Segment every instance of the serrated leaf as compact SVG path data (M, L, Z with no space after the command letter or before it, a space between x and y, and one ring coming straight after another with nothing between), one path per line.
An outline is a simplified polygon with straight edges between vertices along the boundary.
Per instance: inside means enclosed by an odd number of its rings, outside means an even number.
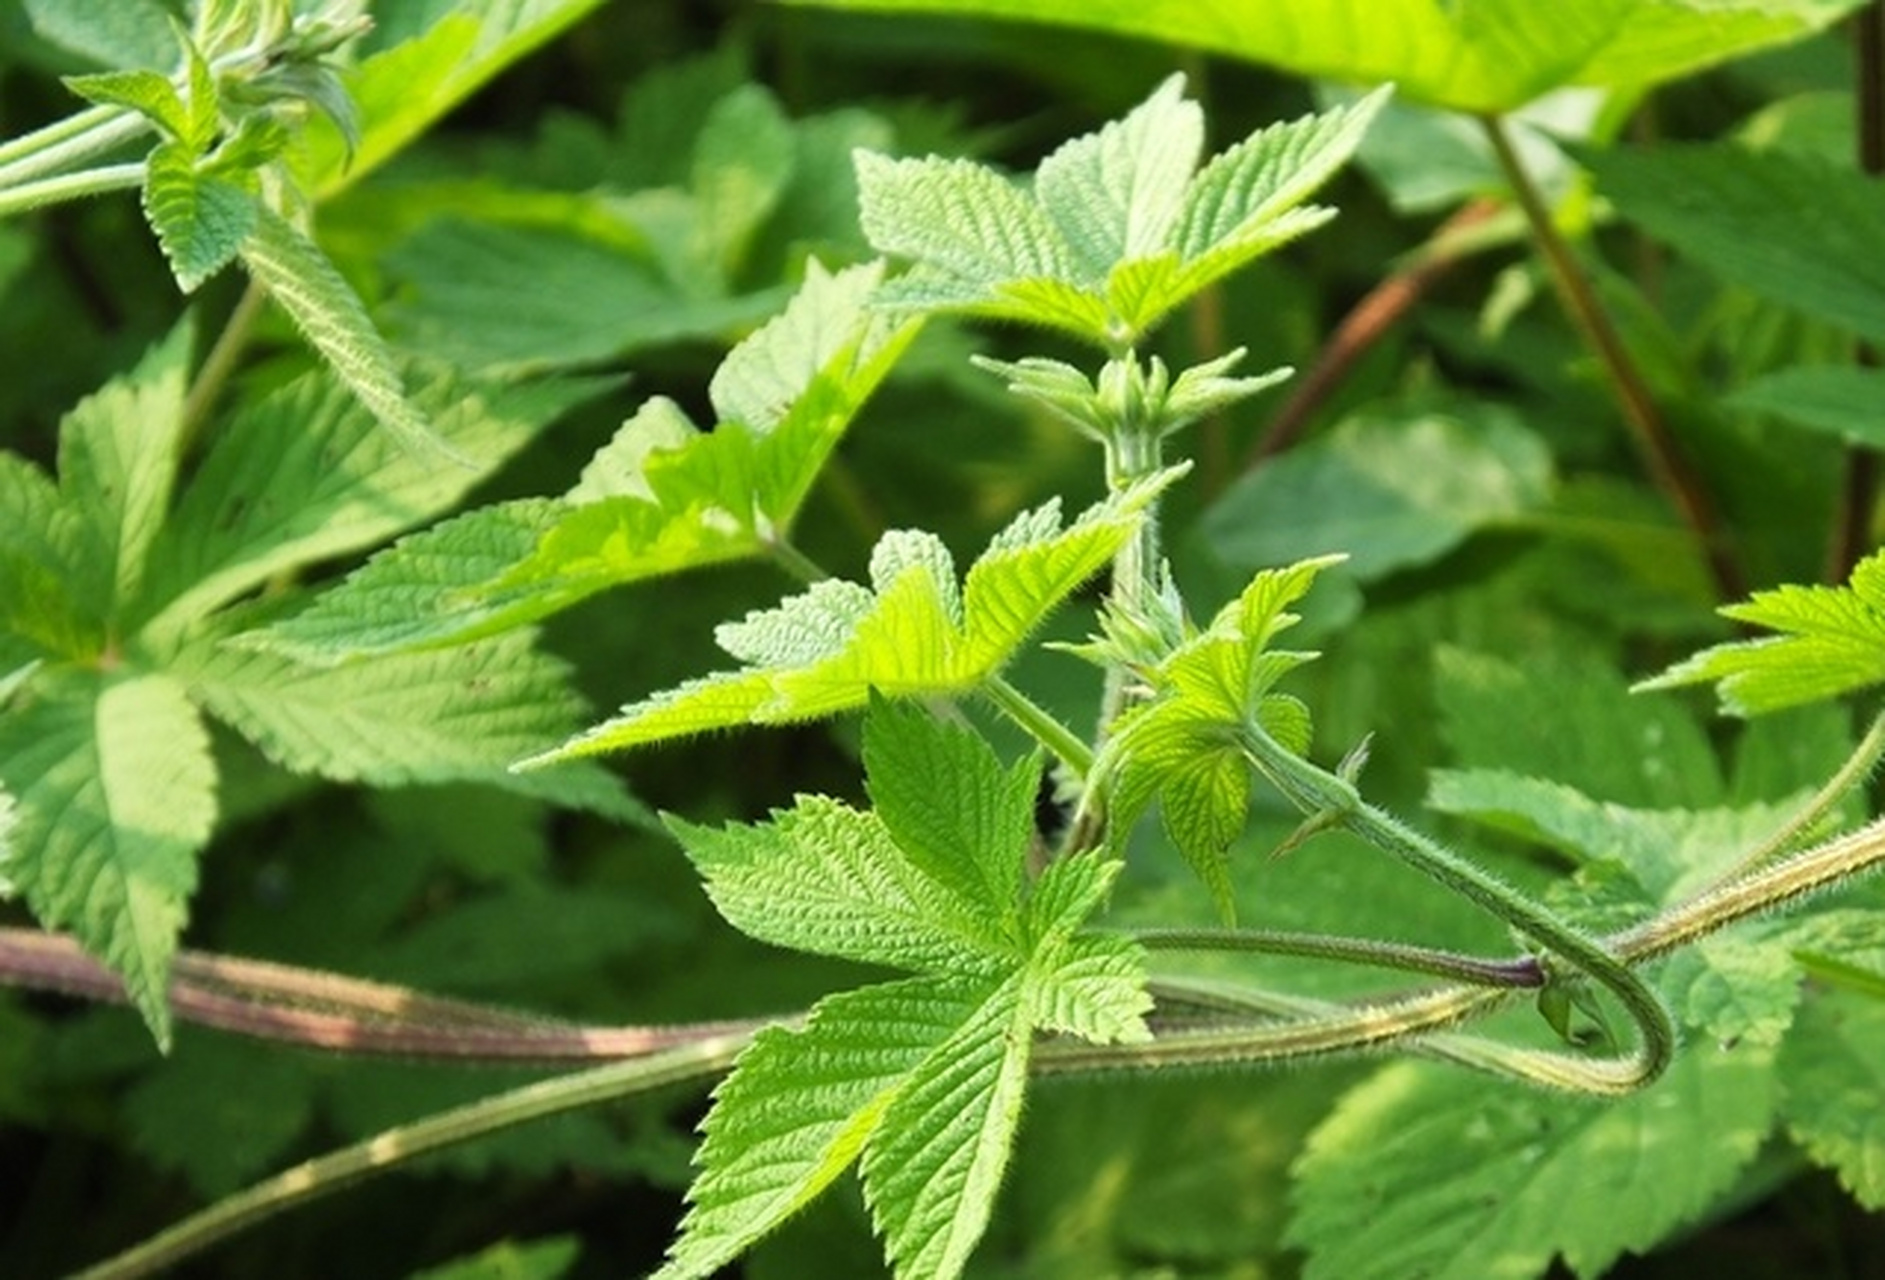
M1185 299L1251 259L1319 225L1332 212L1296 207L1349 156L1387 93L1384 89L1353 105L1261 131L1194 173L1202 141L1202 113L1180 98L1183 77L1172 77L1124 119L1067 144L1042 163L1030 192L984 166L962 160L895 160L860 151L857 166L862 226L875 248L914 260L914 269L882 291L884 306L953 311L1052 326L1114 351L1131 345Z
M1625 1252L1644 1252L1702 1214L1732 1186L1767 1136L1777 1101L1772 1049L1747 1044L1727 1053L1701 1044L1689 1047L1655 1086L1614 1102L1569 1099L1424 1064L1391 1066L1348 1095L1316 1132L1297 1168L1296 1207L1288 1239L1310 1253L1304 1280L1401 1280L1415 1274L1434 1280L1532 1280L1559 1255L1580 1276L1597 1276Z
M196 878L196 855L209 836L216 811L215 776L207 735L180 682L166 675L68 675L35 686L35 697L0 714L0 785L16 799L18 818L11 849L0 871L46 928L69 929L86 949L123 977L127 993L161 1046L168 1046L170 1019L166 998L169 970Z
M1716 144L1658 147L1651 152L1620 148L1584 156L1603 191L1626 217L1716 273L1772 299L1877 341L1885 338L1885 193L1865 173L1807 154ZM1812 201L1799 200L1802 191L1812 191Z
M417 388L415 396L445 440L477 460L476 468L439 467L399 446L343 384L328 374L316 373L300 378L235 412L221 429L154 546L140 609L149 634L166 637L281 573L358 550L447 510L559 415L600 389L596 382L553 382L487 387L440 376Z
M423 413L410 401L388 345L370 320L360 299L316 244L284 218L258 206L255 224L238 251L245 265L375 418L404 446L429 460L464 466L475 465L435 434Z
M864 266L829 275L814 263L799 294L782 315L736 347L715 384L716 400L756 422L728 421L711 432L698 432L671 401L651 400L597 454L564 502L536 500L483 509L401 541L299 615L269 628L261 642L308 661L324 661L415 646L446 644L533 621L610 587L753 555L789 529L824 463L862 405L915 334L914 326L888 324L863 309L878 269Z
M1269 691L1280 677L1313 655L1271 650L1270 641L1297 620L1286 609L1309 590L1317 574L1340 557L1327 557L1257 574L1239 598L1227 604L1202 632L1194 631L1153 662L1133 664L1152 692L1148 700L1127 710L1113 728L1095 772L1113 779L1112 816L1120 839L1156 799L1171 840L1206 885L1224 918L1233 918L1235 897L1228 871L1227 850L1245 826L1251 787L1250 770L1241 741L1246 726L1253 718L1295 750L1307 747L1307 715L1300 701Z
M993 991L903 1083L889 1103L862 1157L862 1179L872 1217L885 1239L887 1257L898 1280L942 1280L960 1275L986 1228L1013 1143L1026 1083L1029 1027L1023 977L1017 974Z
M186 147L173 143L155 147L149 158L143 194L143 208L181 290L189 294L233 260L259 217L257 197L233 182L201 172Z
M612 776L597 769L554 770L539 776L520 776L506 768L510 759L566 731L581 705L568 689L564 665L533 648L531 635L520 632L446 652L387 656L335 668L304 667L277 655L202 640L178 653L170 667L188 681L192 697L286 768L339 780L391 786L474 780L536 797L629 819L646 819Z
M1195 0L792 0L796 3L857 10L953 13L1071 26L1195 48L1275 66L1305 77L1369 83L1394 82L1405 95L1473 115L1509 111L1552 89L1567 85L1646 86L1821 29L1855 7L1856 0L1582 0L1573 8L1539 6L1532 0L1485 0L1471 5L1420 0L1275 0L1263 6L1217 4L1201 11Z
M833 632L830 647L820 653L793 647L804 659L788 665L749 668L700 679L625 708L622 712L551 752L519 762L522 768L747 723L781 723L809 720L865 705L873 689L893 697L968 693L999 668L1067 595L1107 564L1135 528L1144 507L1175 475L1167 471L1097 505L1061 530L1057 501L1018 518L971 568L961 589L962 621L951 615L956 585L938 580L934 563L910 563L872 593L873 602L847 630ZM740 631L743 652L757 652L755 637L769 630L790 636L795 647L808 632L798 624L806 607L800 599L747 618ZM1014 528L1027 527L1031 536L1016 538Z
M165 518L180 461L183 412L192 330L187 322L177 326L163 342L151 349L133 372L110 383L75 407L61 423L59 457L61 501L71 510L80 539L74 566L82 575L67 589L115 625L128 608L145 574L149 551Z
M975 1007L975 992L938 979L918 978L837 994L819 1001L803 1031L768 1029L755 1038L716 1093L696 1162L702 1170L691 1189L683 1230L657 1280L710 1276L811 1201L854 1162L908 1076Z
M66 87L83 99L96 104L125 107L146 117L174 139L190 139L193 133L190 114L176 86L169 77L150 70L126 70L67 77L63 80Z
M1787 585L1753 594L1749 601L1720 608L1724 616L1777 631L1780 635L1716 645L1635 686L1642 691L1715 681L1721 706L1729 714L1748 716L1835 697L1885 680L1885 551L1868 556L1855 567L1847 585L1838 587Z
M1034 830L1034 799L1041 773L1041 761L1034 757L1005 770L988 745L969 729L938 723L923 710L881 702L873 705L863 751L871 801L889 835L917 869L975 902L1018 904L1024 856Z
M1783 1093L1780 1112L1790 1132L1819 1165L1833 1169L1842 1184L1862 1206L1875 1212L1885 1208L1885 1127L1875 1103L1885 1085L1885 1000L1837 992L1822 992L1804 1006L1780 1054L1779 1067Z
M758 827L703 828L669 816L666 821L703 876L716 907L729 922L752 937L783 947L924 972L987 976L1014 962L1020 943L1003 920L1000 906L964 895L920 869L900 847L879 817L814 795ZM1007 852L1018 868L1025 849L1016 846Z

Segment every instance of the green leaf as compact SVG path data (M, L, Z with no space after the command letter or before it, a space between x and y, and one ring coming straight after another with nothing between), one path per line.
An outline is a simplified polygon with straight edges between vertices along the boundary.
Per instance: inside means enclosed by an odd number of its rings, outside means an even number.
M196 854L208 839L215 814L215 774L206 733L180 682L166 675L65 675L39 683L0 716L0 787L13 795L19 812L11 849L0 871L46 929L69 929L86 949L122 976L127 993L161 1046L169 1044L170 1016L165 1000L169 971L196 878Z
M730 923L763 941L934 974L825 998L803 1030L768 1029L754 1040L714 1099L682 1235L661 1278L709 1276L805 1205L861 1154L864 1190L897 1276L955 1280L986 1227L1019 1119L1033 1032L1046 1028L1105 1042L1148 1037L1143 951L1128 938L1079 932L1112 885L1121 863L1095 853L1058 861L1044 872L1023 904L1016 900L1030 833L1014 812L1037 763L1004 773L987 746L953 728L877 700L863 726L868 783L885 812L864 814L822 797L806 797L765 825L715 831L668 819L707 880L709 893ZM923 782L934 783L936 800L915 794ZM988 846L963 849L958 841L983 838Z
M1770 414L1789 422L1841 438L1851 444L1885 449L1885 373L1873 369L1853 366L1791 367L1756 379L1727 397L1725 402L1730 408Z
M735 348L712 383L713 402L728 419L711 432L700 432L670 400L652 399L598 452L565 502L527 501L478 510L398 543L301 614L269 629L264 643L306 660L322 661L407 647L450 643L536 620L609 587L758 554L789 529L820 471L860 408L914 336L914 326L888 323L865 309L878 271L866 266L830 274L813 263L801 290L784 312Z
M974 992L942 979L918 978L836 994L817 1003L804 1030L769 1029L760 1033L716 1092L697 1159L701 1172L691 1188L682 1232L655 1280L709 1277L810 1202L854 1162L911 1073L975 1008Z
M183 412L192 330L186 321L150 350L132 373L111 383L76 406L61 423L59 455L61 501L71 512L80 537L76 559L82 576L69 589L114 623L128 610L145 574L150 549L167 514L182 449Z
M1107 564L1137 527L1141 511L1177 473L1164 472L1092 508L1063 530L1056 501L1020 516L995 537L958 587L945 550L931 535L893 532L880 541L872 562L873 587L823 586L720 630L723 649L770 659L748 668L695 680L634 705L553 751L519 763L525 767L748 723L781 723L813 719L865 705L873 689L894 697L968 693L1002 666L1067 595Z
M701 241L701 257L716 264L724 280L738 275L754 237L778 203L792 174L794 158L793 129L772 94L759 85L744 85L716 103L703 123L696 142L691 185L700 209L695 231Z
M1401 1280L1415 1274L1434 1280L1532 1280L1560 1255L1579 1276L1596 1276L1627 1252L1645 1252L1708 1210L1733 1185L1768 1135L1777 1101L1772 1050L1748 1044L1729 1052L1695 1044L1655 1085L1625 1099L1598 1101L1552 1095L1421 1063L1391 1066L1348 1095L1316 1132L1297 1167L1296 1206L1288 1239L1310 1253L1304 1280Z
M1656 147L1652 152L1620 148L1584 156L1603 191L1626 217L1717 274L1783 304L1876 341L1885 339L1885 193L1867 175L1811 155L1774 150L1757 152L1725 144Z
M915 268L883 290L887 306L947 310L1056 327L1111 350L1128 347L1189 296L1259 255L1313 228L1331 214L1297 207L1341 166L1385 97L1385 89L1354 105L1259 131L1194 174L1202 144L1202 113L1181 99L1183 77L1172 77L1124 119L1062 147L1042 163L1030 192L978 163L960 160L894 160L864 151L857 155L861 221L867 236L878 250L914 259Z
M527 1243L505 1240L460 1260L414 1273L413 1280L561 1280L578 1261L583 1242L575 1235L534 1239Z
M1251 789L1250 769L1242 744L1245 726L1255 720L1294 750L1308 747L1307 713L1295 699L1270 692L1277 679L1314 655L1269 649L1270 642L1297 620L1286 608L1307 593L1318 573L1340 558L1327 557L1257 574L1239 598L1227 604L1202 632L1194 630L1154 661L1131 664L1151 690L1151 698L1128 709L1113 726L1095 773L1112 779L1111 817L1122 840L1138 817L1156 800L1168 835L1210 891L1222 917L1234 917L1234 895L1226 853L1245 825ZM1112 651L1104 640L1090 650L1103 658ZM1117 638L1122 624L1114 619L1108 626Z
M553 770L537 776L510 772L507 762L566 732L582 705L568 690L564 665L533 648L530 634L519 632L444 653L392 655L334 668L303 667L277 655L202 640L177 654L170 667L189 682L190 695L212 714L235 728L283 767L338 780L390 786L473 780L626 819L645 818L611 775L592 767Z
M450 445L477 460L475 468L439 467L399 445L336 377L319 372L304 376L239 409L222 426L154 546L140 606L147 637L168 639L188 624L285 572L368 547L451 508L552 421L608 384L591 381L562 381L493 387L437 376L415 389L414 399Z
M1750 716L1814 701L1833 698L1885 680L1885 551L1859 562L1845 587L1787 585L1755 593L1747 602L1725 606L1718 611L1731 619L1776 630L1780 635L1714 645L1635 687L1641 691L1714 681L1725 713Z
M351 143L337 124L323 117L309 123L308 142L318 199L326 200L371 173L503 70L554 39L599 7L601 0L460 0L421 36L371 56L349 74L345 87L355 106L360 138Z
M266 208L258 208L256 222L239 251L252 276L269 292L350 389L397 440L422 457L469 467L475 465L436 435L419 409L409 400L387 344L368 318L363 304L318 246L289 222Z
M191 139L194 132L191 126L191 114L176 86L169 77L150 70L128 70L67 77L64 81L66 87L83 99L96 104L125 107L146 117L174 139Z
M1276 0L1263 6L1216 5L1202 11L1192 0L792 0L796 3L843 9L960 14L1064 25L1195 48L1275 66L1301 76L1372 83L1395 82L1403 95L1460 111L1485 114L1510 110L1565 84L1644 87L1822 29L1857 6L1854 0L1582 0L1573 8L1544 8L1529 0L1483 0L1468 5L1435 0Z
M57 485L31 463L10 453L0 453L0 636L10 635L42 656L94 654L104 646L103 607L99 591L86 589L88 555L77 512L62 502Z
M873 731L866 740L864 758L870 780L870 797L887 832L916 868L972 901L991 903L1019 902L1023 861L1015 852L1026 848L1034 832L1034 800L1042 769L1039 758L1024 760L1006 771L987 744L969 729L934 723L922 709L879 702L871 708Z
M255 196L238 184L201 172L184 144L168 143L154 149L149 158L143 197L144 210L182 291L189 294L233 260L257 222L259 205Z
M863 1154L862 1173L865 1195L896 1277L958 1277L985 1231L1011 1150L1025 1092L1030 1030L1023 977L1016 975L989 995L916 1070L910 1072L886 1108Z
M1346 419L1331 432L1242 477L1213 505L1201 523L1201 532L1219 556L1236 568L1284 564L1330 551L1348 554L1348 570L1364 581L1435 561L1481 530L1512 524L1544 503L1552 486L1552 460L1543 442L1514 415L1495 406L1464 404L1369 412Z
M801 797L797 805L758 827L703 828L667 815L666 822L698 868L720 915L749 936L782 947L906 969L987 977L1014 961L1020 941L1005 924L1000 905L968 897L921 869L900 847L880 817L822 797ZM1000 852L1018 871L1026 845L1011 845Z
M1783 1091L1781 1113L1790 1133L1818 1163L1835 1171L1844 1187L1866 1208L1875 1212L1885 1207L1885 1125L1881 1125L1876 1101L1885 1085L1885 999L1824 991L1802 1008L1793 1030L1782 1049L1779 1065Z
M174 16L160 0L94 0L90 3L76 5L67 0L24 0L24 8L35 31L42 37L97 64L114 67L145 69L151 74L172 69L177 61L177 36Z

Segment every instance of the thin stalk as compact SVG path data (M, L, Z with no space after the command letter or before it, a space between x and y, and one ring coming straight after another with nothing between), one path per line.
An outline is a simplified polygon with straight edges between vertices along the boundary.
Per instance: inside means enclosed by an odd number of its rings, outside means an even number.
M79 1273L78 1280L133 1280L170 1267L277 1213L345 1189L367 1177L390 1170L436 1150L543 1118L684 1082L707 1078L726 1069L751 1038L744 1034L713 1037L634 1062L613 1064L532 1084L438 1114L309 1161L214 1204L135 1247Z
M239 365L255 326L266 306L267 292L251 279L228 318L188 391L182 411L182 452L188 454L207 422L210 412L224 387Z
M143 161L86 170L0 189L0 219L45 206L138 187L144 182L146 167Z
M1872 0L1853 16L1856 89L1856 158L1859 171L1875 178L1885 174L1885 0ZM1828 560L1828 580L1842 582L1869 548L1872 519L1878 496L1881 477L1879 456L1875 450L1857 445L1847 448L1839 504ZM1861 340L1854 350L1855 361L1862 367L1875 368L1882 362L1878 345Z
M1885 861L1885 817L1814 847L1713 887L1639 925L1604 939L1606 949L1628 964L1647 961L1698 940L1740 920L1778 908L1876 869Z
M1594 287L1557 228L1542 195L1523 164L1502 120L1493 114L1479 118L1497 159L1527 220L1566 313L1604 369L1624 419L1656 485L1663 491L1700 543L1720 597L1733 600L1746 594L1740 569L1726 549L1725 532L1706 489L1682 457L1644 379L1598 299Z
M1778 829L1736 863L1726 878L1735 879L1770 861L1794 846L1802 836L1822 822L1845 797L1874 771L1885 752L1885 713L1881 713L1873 722L1838 771L1823 785Z
M147 118L121 108L100 106L74 114L34 132L0 144L0 189L12 188L88 161L139 137L154 128Z
M1096 755L1092 746L997 673L984 678L977 690L1020 727L1084 780L1090 777Z
M1537 961L1527 957L1491 960L1438 949L1372 939L1319 934L1261 930L1206 928L1154 928L1127 931L1129 936L1151 951L1184 951L1241 952L1321 959L1425 974L1471 986L1534 988L1544 985L1545 975Z
M1244 727L1243 742L1248 760L1314 822L1340 826L1470 900L1526 934L1611 991L1639 1028L1640 1043L1631 1063L1637 1085L1650 1082L1668 1066L1677 1039L1670 1013L1652 989L1599 943L1516 890L1383 811L1363 801L1353 784L1287 751L1254 722Z
M781 538L769 543L767 549L770 558L789 575L806 586L830 578L830 574L788 540Z

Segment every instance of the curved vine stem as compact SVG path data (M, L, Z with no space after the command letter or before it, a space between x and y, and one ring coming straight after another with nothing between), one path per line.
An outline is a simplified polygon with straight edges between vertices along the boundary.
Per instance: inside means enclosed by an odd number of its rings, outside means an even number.
M1308 816L1311 826L1340 826L1503 919L1612 992L1638 1027L1639 1043L1628 1068L1627 1088L1647 1083L1661 1074L1673 1056L1677 1035L1669 1011L1653 990L1605 947L1511 887L1362 799L1351 782L1321 769L1282 747L1254 722L1243 729L1243 746L1250 762Z
M1777 830L1737 862L1727 878L1734 878L1749 872L1786 852L1830 815L1840 802L1875 770L1885 753L1885 712L1877 716L1837 772L1824 784Z
M1490 960L1444 950L1372 939L1309 933L1217 928L1154 928L1129 931L1127 935L1149 950L1242 952L1303 957L1420 973L1472 986L1524 989L1544 986L1546 975L1540 963L1530 957Z
M134 1280L178 1263L274 1214L343 1189L367 1177L402 1165L433 1151L545 1117L716 1074L726 1069L751 1037L741 1034L711 1037L652 1056L546 1080L431 1116L301 1164L185 1219L139 1245L80 1273L76 1280Z

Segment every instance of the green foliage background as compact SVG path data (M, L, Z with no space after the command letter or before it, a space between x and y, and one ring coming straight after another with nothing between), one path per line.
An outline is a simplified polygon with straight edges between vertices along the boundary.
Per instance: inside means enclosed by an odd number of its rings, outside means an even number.
M725 351L780 311L817 255L840 295L864 277L851 150L975 156L1016 171L1141 102L1176 69L1205 105L1212 149L1394 78L1402 90L1323 199L1340 217L1193 300L1150 346L1176 369L1247 346L1256 366L1314 366L1338 320L1467 201L1506 190L1479 136L1434 107L1515 112L1513 127L1666 413L1746 588L1827 581L1847 447L1885 444L1878 375L1850 365L1853 339L1885 337L1885 194L1852 170L1852 41L1745 14L1696 36L1673 3L1573 5L1591 24L1539 29L1530 3L1394 6L1405 41L1346 64L1299 28L1218 22L1182 48L1191 11L1260 11L1261 5L1053 5L1124 33L698 0L469 6L519 23L566 10L569 26L526 57L437 0L380 0L362 53L393 52L356 86L367 143L349 159L338 129L312 126L319 240L392 342L414 399L446 442L486 460L474 474L399 449L272 312L172 494L113 493L110 396L135 399L148 431L180 430L187 349L214 337L242 291L236 272L207 276L185 305L161 247L127 195L0 223L0 447L60 477L57 486L0 469L0 497L119 513L97 582L72 582L71 635L132 633L159 675L102 674L71 703L126 727L119 768L175 775L128 858L194 867L184 943L609 1024L697 1021L798 1010L883 971L767 947L727 929L655 809L698 823L758 819L809 791L864 801L857 720L700 737L554 776L503 769L612 709L724 667L707 638L790 588L750 528L662 541L701 480L677 466L642 488L624 419L712 455L701 474L766 474L808 554L859 580L884 529L929 528L962 566L1015 516L1061 495L1073 514L1102 492L1092 450L1044 407L1007 394L966 356L1085 358L1061 333L932 319L919 335L876 320L792 436L829 462L800 478L720 424L765 413L707 390ZM1204 418L1178 444L1195 467L1167 497L1166 543L1198 617L1235 605L1253 570L1338 551L1290 642L1324 657L1289 680L1330 760L1372 733L1369 795L1430 823L1527 888L1567 876L1592 929L1680 896L1840 765L1855 735L1843 704L1723 724L1703 698L1627 690L1707 644L1697 679L1739 669L1709 557L1654 486L1508 204L1440 249L1458 261L1290 431L1272 434L1291 385ZM1680 1276L1885 1274L1885 1139L1854 1123L1885 1092L1885 894L1850 889L1797 930L1761 923L1667 964L1691 1054L1656 1092L1623 1102L1569 1101L1414 1061L1045 1083L1031 1097L988 1237L969 1265L972 1277ZM0 991L0 1275L60 1275L284 1164L523 1079L517 1070L359 1062L178 1027L167 1058L132 1012ZM677 1230L703 1098L682 1090L520 1128L274 1222L191 1266L216 1277L644 1275ZM1295 818L1264 790L1203 888L1165 825L1145 822L1112 901L1117 923L1239 921L1501 949L1500 928L1346 839L1266 859ZM278 596L340 578L398 535L429 526L456 586L488 584L511 548L554 529L562 541L555 599L521 570L476 617L382 565L383 588L279 620ZM96 29L32 0L0 0L0 138L72 110L58 76L97 69ZM861 1198L847 1182L736 1266L755 1280L885 1274ZM1091 667L1048 651L1025 656L1013 679L1077 727L1099 704ZM0 721L0 746L30 742L50 787L86 730L66 712ZM1320 998L1363 992L1368 977L1291 960L1236 961ZM366 674L321 664L333 636L473 646L409 651ZM600 499L672 560L620 562L576 507ZM436 727L467 677L511 718ZM166 38L155 4L124 4L111 47ZM1837 648L1776 598L1738 614ZM124 960L150 1019L167 952ZM1082 639L1094 623L1091 591L1048 624L1051 639ZM292 453L317 422L343 443L316 468ZM1461 62L1445 14L1470 7L1485 24ZM204 640L268 626L273 648L219 649ZM412 103L471 95L435 129ZM1876 626L1875 581L1838 600ZM1806 698L1743 683L1753 710ZM45 584L0 578L0 612ZM1025 744L993 719L984 727L1011 761ZM1802 3L1801 24L1829 22L1842 5ZM0 637L0 679L27 654Z

